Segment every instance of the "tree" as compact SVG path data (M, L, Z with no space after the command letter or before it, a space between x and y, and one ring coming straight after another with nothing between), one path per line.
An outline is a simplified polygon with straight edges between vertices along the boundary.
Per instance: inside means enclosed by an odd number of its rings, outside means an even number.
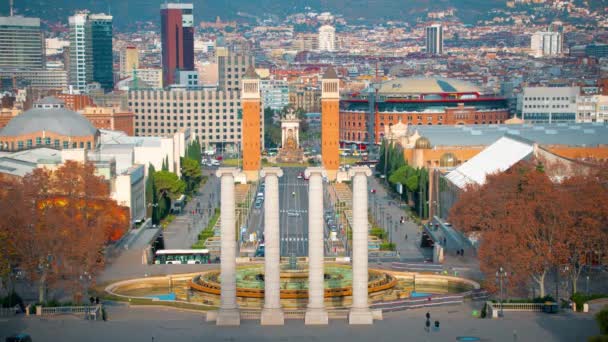
M605 183L601 183L596 175L577 174L561 182L561 190L566 194L567 202L563 207L569 217L562 223L566 224L565 242L565 254L564 264L568 265L568 273L572 287L572 293L577 292L577 282L585 265L590 261L589 256L595 254L603 254L607 253L608 237L607 225L608 219L608 188Z
M471 185L462 193L457 202L451 209L449 219L455 226L467 233L476 233L481 235L482 242L478 253L486 258L480 258L480 266L487 279L493 279L495 270L501 266L522 279L532 279L539 288L540 296L545 296L545 276L563 257L562 252L565 248L562 237L565 234L562 223L566 221L563 208L565 200L549 177L532 163L520 163L505 172L488 176L484 185ZM506 253L500 254L495 252L504 246Z
M169 163L168 156L166 156L163 160L163 162L161 170L164 171L169 171Z
M149 164L148 169L148 175L146 181L146 198L147 212L147 216L152 218L152 223L157 225L160 221L159 214L159 209L158 196L156 187L154 181L155 167L151 164Z
M199 161L188 158L182 158L181 168L182 177L185 182L186 186L186 190L189 192L193 191L202 179L202 172Z
M31 280L39 283L39 301L45 302L47 288L56 285L73 290L73 295L77 300L81 298L84 288L94 281L104 262L103 247L110 241L119 238L127 228L130 221L128 210L109 198L109 188L106 180L95 175L94 165L69 161L54 171L40 168L27 175L23 179L15 180L7 195L11 198L15 214L11 221L15 227L10 238L15 247L16 255L13 261L21 267Z
M171 172L167 171L159 171L154 174L154 183L158 193L162 197L167 197L173 199L178 197L183 194L186 188L185 182L179 179L178 176Z

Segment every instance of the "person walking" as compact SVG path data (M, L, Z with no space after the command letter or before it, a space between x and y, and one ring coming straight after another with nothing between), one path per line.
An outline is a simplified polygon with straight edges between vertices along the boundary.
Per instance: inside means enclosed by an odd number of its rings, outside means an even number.
M425 323L425 330L428 334L430 331L430 320L427 319Z
M408 236L406 233L405 235L405 239L407 242L408 238Z

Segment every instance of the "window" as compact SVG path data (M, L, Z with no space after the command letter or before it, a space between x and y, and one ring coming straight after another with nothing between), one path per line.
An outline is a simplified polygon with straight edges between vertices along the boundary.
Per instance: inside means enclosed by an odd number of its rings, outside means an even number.
M37 137L36 140L36 144L37 146L42 144L42 140L41 137Z
M69 142L67 141L63 141L63 149L68 149L69 147Z
M51 145L51 138L47 138L49 137L45 138L45 144L47 145Z
M56 139L55 141L54 139L54 147L58 149L60 148L60 140Z

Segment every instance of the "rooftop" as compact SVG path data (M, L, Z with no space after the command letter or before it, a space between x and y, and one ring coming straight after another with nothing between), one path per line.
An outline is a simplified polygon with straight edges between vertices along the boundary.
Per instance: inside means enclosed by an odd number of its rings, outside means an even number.
M63 108L33 108L13 118L9 122L0 132L0 137L7 136L13 137L35 133L45 131L53 132L60 135L69 136L86 136L95 135L97 130L88 119L76 112Z
M410 78L399 78L392 80L382 82L378 93L382 95L393 94L399 94L403 95L408 94L423 94L446 93L458 92L459 93L465 92L480 93L482 92L480 88L468 82L450 78L436 77L412 77Z
M602 145L608 145L608 125L596 123L558 123L556 124L540 124L536 125L528 124L500 125L469 125L447 126L434 126L412 125L408 126L408 135L413 135L417 130L420 135L428 138L433 146L478 146L489 145L507 134L518 136L542 145L561 145L587 147Z

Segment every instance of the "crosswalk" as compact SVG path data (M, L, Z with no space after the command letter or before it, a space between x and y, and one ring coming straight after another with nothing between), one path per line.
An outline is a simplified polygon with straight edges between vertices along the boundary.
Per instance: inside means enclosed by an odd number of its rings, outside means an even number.
M308 183L304 182L299 182L295 183L282 183L278 185L281 187L290 187L294 186L307 187L308 185Z
M301 213L306 213L309 211L305 209L282 209L281 208L280 213L298 213L303 214Z

